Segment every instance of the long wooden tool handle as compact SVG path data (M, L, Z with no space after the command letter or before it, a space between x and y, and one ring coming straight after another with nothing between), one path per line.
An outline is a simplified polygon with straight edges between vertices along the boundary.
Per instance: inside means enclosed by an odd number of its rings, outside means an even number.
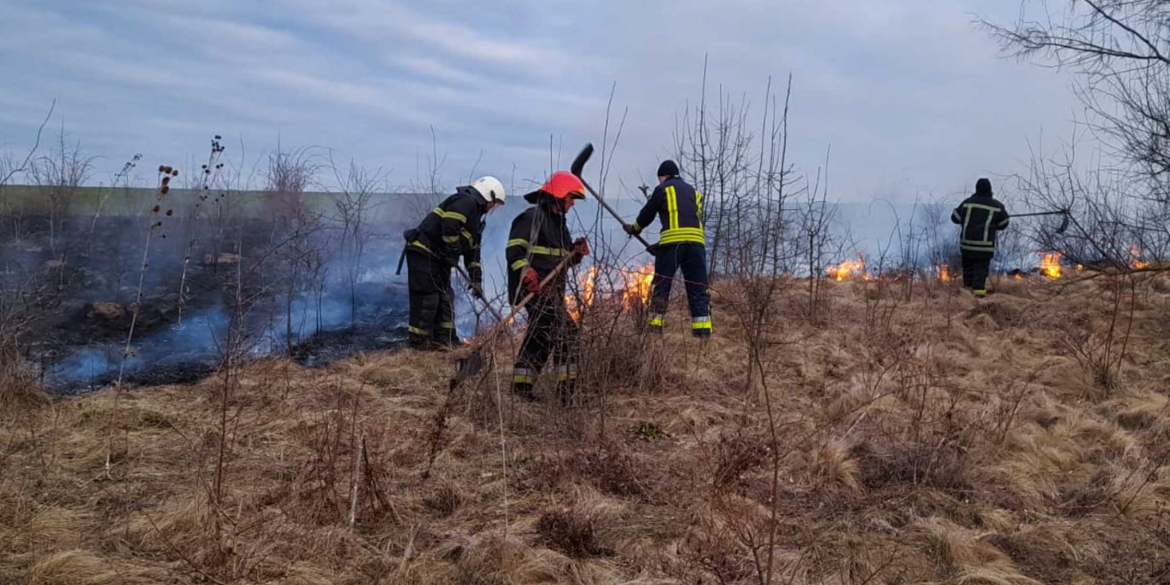
M601 195L584 179L583 175L584 167L593 154L594 150L592 143L587 143L571 163L570 170L582 183L586 188L602 206L608 212L625 228L629 226L616 211L610 207ZM656 253L655 248L639 235L631 234L645 247L647 251L653 255Z
M485 344L492 339L509 324L522 309L537 296L536 293L529 292L511 311L507 317L500 319L496 325L484 335L479 337L480 341L476 344L475 351L477 351ZM570 256L561 261L549 274L540 281L540 287L543 289L567 267L573 258L572 253Z
M629 225L622 218L614 209L610 207L602 196L587 182L581 178L581 182L600 204L607 211L625 228ZM652 248L650 244L639 234L631 234L648 250Z
M540 281L539 285L542 290L545 287L568 266L569 262L574 258L571 253L570 256L563 260L545 278ZM529 292L512 310L505 322L509 321L513 318L532 300L536 297L537 293Z

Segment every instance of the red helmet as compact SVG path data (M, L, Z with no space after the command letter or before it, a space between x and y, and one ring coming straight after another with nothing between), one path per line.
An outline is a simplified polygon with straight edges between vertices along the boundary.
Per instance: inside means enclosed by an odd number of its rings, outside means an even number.
M567 171L557 171L551 175L544 185L537 191L525 195L529 202L534 202L537 194L543 192L558 200L563 200L567 198L580 199L585 199L585 188L583 182L575 175Z

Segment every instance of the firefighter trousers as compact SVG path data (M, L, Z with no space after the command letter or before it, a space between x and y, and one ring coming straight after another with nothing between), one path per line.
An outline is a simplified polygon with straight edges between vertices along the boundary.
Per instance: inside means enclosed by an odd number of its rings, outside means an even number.
M693 335L704 337L710 335L712 328L708 287L709 283L706 262L706 250L704 244L694 243L665 244L659 248L655 258L655 272L652 283L652 296L648 326L654 331L660 331L664 325L669 299L675 274L681 271L687 295L692 324Z
M562 295L556 296L546 295L535 299L526 306L527 318L527 329L513 371L513 392L524 400L534 400L533 387L537 377L551 356L557 378L557 392L563 404L569 404L576 391L578 327L567 311Z
M410 345L418 349L425 349L437 346L442 347L450 347L458 343L454 320L454 295L451 283L451 267L445 262L420 250L408 248L407 253L410 310L408 326Z
M964 251L962 255L962 274L964 287L971 289L976 296L982 296L986 294L986 282L989 274L990 266L993 255L985 253Z

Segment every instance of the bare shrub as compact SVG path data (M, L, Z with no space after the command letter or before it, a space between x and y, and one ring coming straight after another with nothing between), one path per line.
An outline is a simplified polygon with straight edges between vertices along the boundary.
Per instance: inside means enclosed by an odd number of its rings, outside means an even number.
M92 158L84 156L80 142L71 145L67 143L67 136L63 127L59 134L55 148L51 154L36 159L32 164L30 171L33 182L37 185L40 197L47 206L50 249L56 254L58 237L63 228L62 223L77 198L78 191L92 173Z
M1133 327L1135 307L1137 302L1137 284L1131 276L1106 276L1100 286L1107 295L1104 300L1108 303L1106 318L1103 325L1095 317L1097 311L1087 314L1074 315L1062 321L1061 345L1069 352L1091 378L1094 385L1108 394L1116 390L1121 381L1120 373L1128 352Z
M385 191L385 176L381 168L371 172L351 162L344 177L331 160L329 161L341 191L330 195L336 213L334 220L340 233L338 237L339 248L346 273L346 278L351 294L351 325L356 324L357 314L356 290L362 267L362 263L366 247L373 236L370 215L376 211L375 194Z
M5 222L10 224L12 229L11 235L13 239L20 240L25 234L24 216L28 212L24 208L23 201L14 201L11 186L17 176L27 176L40 148L43 132L45 127L55 111L56 100L54 98L45 117L38 126L34 142L22 159L6 152L0 159L0 211Z

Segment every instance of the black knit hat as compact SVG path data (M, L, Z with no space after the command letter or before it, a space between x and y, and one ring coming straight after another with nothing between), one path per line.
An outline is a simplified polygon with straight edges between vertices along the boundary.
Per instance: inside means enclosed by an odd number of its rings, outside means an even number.
M981 196L991 196L993 193L990 180L986 178L979 178L976 183L976 189L975 194Z
M662 176L671 177L678 176L680 173L678 165L673 160L665 160L660 165L657 172L657 176L662 177Z

